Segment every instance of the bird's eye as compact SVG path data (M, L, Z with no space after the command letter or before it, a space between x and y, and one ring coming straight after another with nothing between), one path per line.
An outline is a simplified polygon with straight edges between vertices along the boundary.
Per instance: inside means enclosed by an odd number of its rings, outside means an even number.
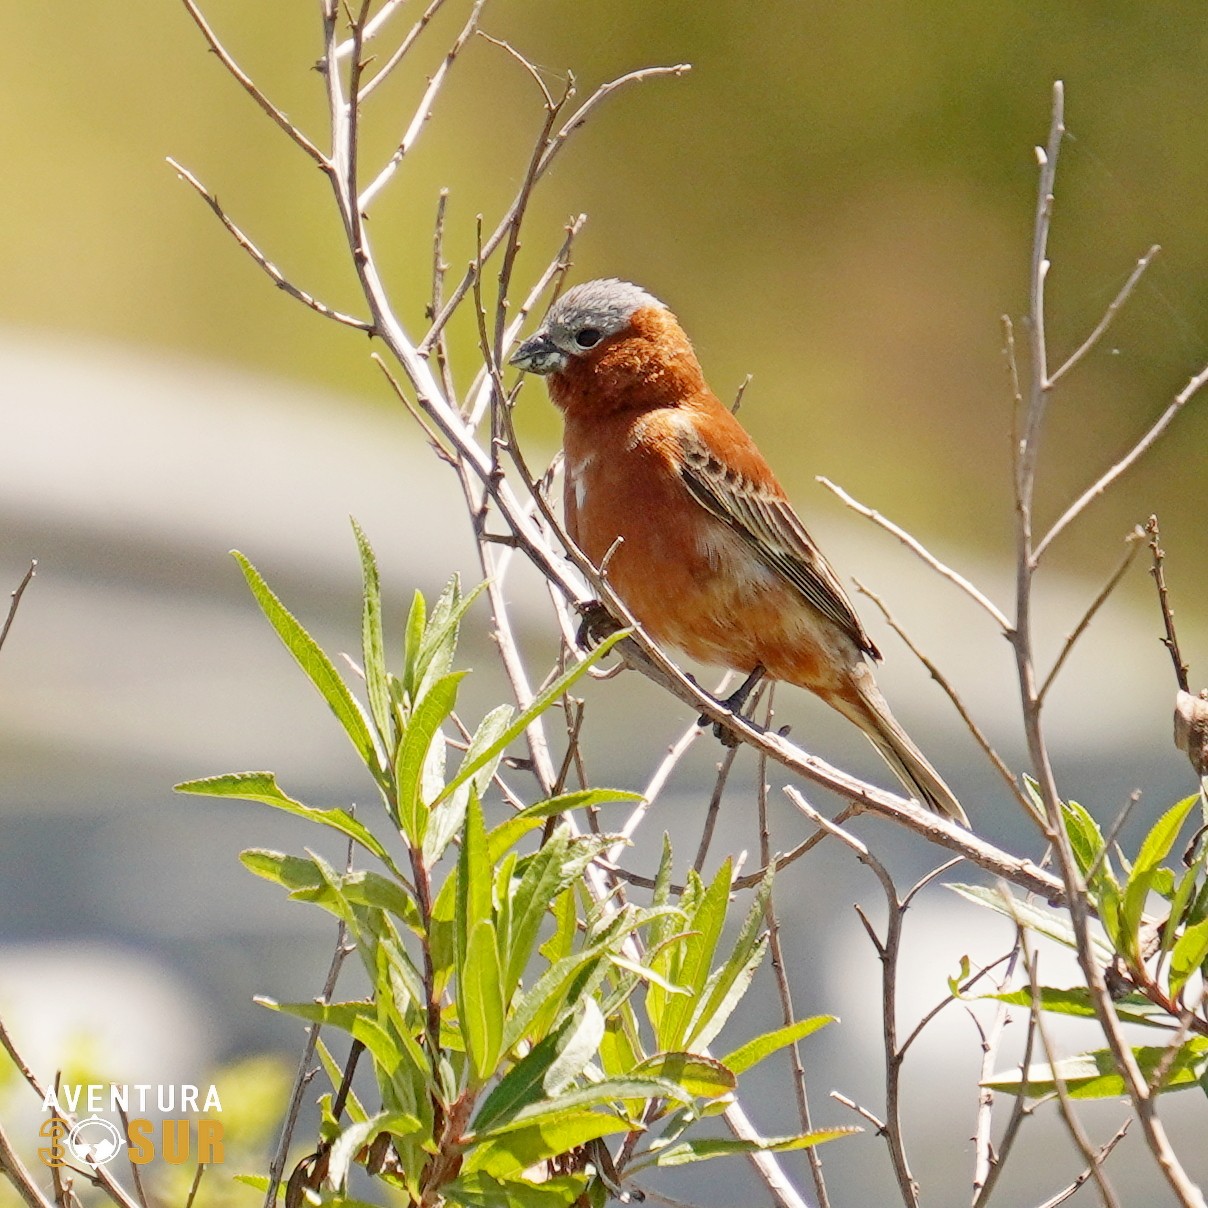
M588 349L593 347L602 339L602 333L597 329L588 327L583 329L576 333L575 338L576 344L583 349Z

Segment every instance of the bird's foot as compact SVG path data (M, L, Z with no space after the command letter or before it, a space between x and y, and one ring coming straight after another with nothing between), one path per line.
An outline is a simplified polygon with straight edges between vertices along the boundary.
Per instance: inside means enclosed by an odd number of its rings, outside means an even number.
M757 664L736 691L717 702L731 712L742 716L742 710L751 694L766 674L762 664ZM712 722L713 733L723 745L729 748L735 748L739 743L739 738L721 722ZM698 724L703 727L709 725L711 720L708 715L702 714L698 720Z
M576 643L581 649L591 650L623 627L608 611L602 602L597 600L590 600L577 605L581 619L576 635Z

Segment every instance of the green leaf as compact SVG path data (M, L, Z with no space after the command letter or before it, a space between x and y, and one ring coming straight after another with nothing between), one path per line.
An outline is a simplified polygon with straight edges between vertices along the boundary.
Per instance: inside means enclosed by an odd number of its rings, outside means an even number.
M523 1179L498 1180L482 1170L462 1175L441 1187L440 1192L443 1202L465 1208L571 1208L579 1199L586 1185L586 1175L566 1175L552 1176L537 1184Z
M1057 1077L1064 1082L1067 1092L1072 1098L1085 1099L1116 1098L1127 1094L1123 1077L1119 1074L1109 1049L1101 1049L1061 1060L1054 1065L1041 1064L1028 1068L1026 1084L1017 1070L992 1077L984 1082L983 1086L1010 1094L1025 1093L1028 1098L1039 1098L1055 1092ZM1208 1037L1193 1037L1179 1047L1160 1090L1165 1091L1185 1089L1196 1086L1208 1070ZM1165 1046L1143 1046L1132 1050L1143 1077L1149 1081L1168 1056Z
M350 518L357 543L362 566L363 591L362 644L363 667L371 716L383 748L388 751L392 743L391 713L384 644L380 579L377 563L371 544L355 518Z
M332 1146L329 1154L327 1177L334 1187L341 1188L345 1184L349 1169L357 1154L374 1136L383 1132L401 1136L413 1135L420 1130L420 1122L413 1116L403 1113L383 1112L367 1120L353 1124L342 1131Z
M1187 927L1174 946L1171 955L1169 971L1169 991L1172 998L1179 999L1188 980L1204 963L1208 956L1208 918Z
M827 1025L837 1021L837 1017L829 1015L819 1015L796 1021L792 1024L758 1036L721 1058L721 1063L738 1076L774 1053L800 1040Z
M674 982L687 988L691 995L668 999L657 1035L659 1047L667 1051L686 1047L692 1036L691 1016L709 977L713 956L725 922L732 876L731 862L728 857L722 864L712 882L687 920L688 929L694 933L687 936L679 966L668 971ZM663 973L660 962L652 961L652 967Z
M1105 845L1103 834L1095 820L1086 809L1075 801L1063 802L1061 808L1062 816L1076 862L1080 871L1084 876L1099 857ZM1106 867L1106 860L1100 867Z
M603 659L619 641L628 636L629 630L622 630L606 639L582 661L575 664L540 693L527 708L513 720L497 737L472 760L465 761L454 778L446 786L440 799L446 797L491 760L498 757L508 745L523 733L535 718L539 716L587 672L589 668Z
M1149 893L1154 888L1160 864L1168 855L1193 805L1200 799L1196 794L1186 798L1166 811L1153 826L1143 842L1125 887L1120 912L1118 945L1122 954L1133 967L1140 966L1141 960L1138 935Z
M280 788L272 772L245 772L208 777L180 783L175 786L175 791L188 794L242 799L268 805L335 830L354 840L357 844L374 855L397 875L401 875L387 851L367 827L343 810L333 808L324 810L306 806L285 794Z
M770 867L754 897L739 935L724 964L710 975L692 1018L688 1038L693 1048L700 1049L711 1043L742 999L762 959L768 943L768 937L763 932L766 916L766 906L771 893L773 872Z
M501 856L547 818L576 810L614 803L642 801L642 794L612 789L589 789L565 793L534 804L518 812L491 830L488 837L490 862L497 863Z
M594 999L583 999L573 1015L557 1030L544 1038L521 1059L493 1089L477 1113L472 1126L475 1132L482 1133L505 1124L524 1108L555 1095L582 1072L598 1051L604 1030L604 1020Z
M481 1133L476 1130L473 1136L478 1140L542 1120L557 1118L569 1112L609 1105L626 1100L690 1102L692 1096L672 1081L663 1078L626 1076L609 1079L563 1092L556 1096L527 1105L511 1115L505 1123L495 1125Z
M629 1073L630 1077L654 1076L674 1082L688 1095L694 1098L714 1099L732 1092L736 1086L735 1072L727 1068L726 1064L708 1056L685 1052L658 1053L638 1063Z
M957 883L945 883L946 887L978 905L990 908L1015 922L1070 948L1077 948L1071 926L1064 915L1038 904L1016 898L997 888ZM1114 950L1097 935L1091 934L1091 944L1100 962L1107 965L1113 958Z
M565 1154L599 1137L629 1131L630 1124L616 1115L588 1110L574 1110L517 1128L472 1145L463 1159L462 1174L481 1170L498 1177L515 1175L542 1161Z
M1035 995L1041 1009L1051 1013L1089 1019L1095 1018L1096 1014L1090 991L1085 987L1060 988L1048 987L1036 987ZM1148 1026L1169 1026L1170 1015L1137 993L1114 1001L1115 1010L1121 1021ZM986 999L998 1001L1028 1009L1033 1005L1033 989L1028 986L1015 991L983 995Z
M398 748L395 769L399 823L411 844L422 845L427 826L428 806L422 799L422 778L429 751L440 727L453 712L460 682L467 672L459 671L442 676L425 693L412 710Z
M723 1156L764 1152L779 1152L802 1149L861 1132L859 1127L840 1127L828 1129L819 1129L795 1136L767 1138L760 1140L717 1139L701 1138L681 1141L657 1153L655 1164L661 1167L681 1165Z
M419 676L419 662L427 620L426 602L422 594L417 589L414 593L408 616L405 633L404 668L402 687L408 702L412 703L416 699Z
M287 610L249 560L240 551L232 551L259 606L287 649L323 697L341 724L366 766L380 783L382 776L381 758L374 742L366 715L329 658L292 614Z
M476 1083L482 1086L494 1073L500 1057L504 1023L504 1009L496 934L490 918L478 920L470 931L467 948L458 983L458 1009L462 1032L471 1061Z
M493 882L491 866L487 857L484 816L476 795L472 795L467 807L458 859L456 888L455 933L457 939L459 958L464 960L470 933L479 921L492 919L492 900Z
M571 878L563 875L569 848L567 827L560 826L546 844L529 859L519 883L512 892L512 920L507 942L507 951L504 990L509 999L519 983L537 940L540 927L552 903Z

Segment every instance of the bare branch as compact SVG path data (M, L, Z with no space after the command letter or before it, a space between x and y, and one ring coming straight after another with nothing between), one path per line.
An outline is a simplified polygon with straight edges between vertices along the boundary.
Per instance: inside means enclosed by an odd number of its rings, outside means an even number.
M1053 525L1037 546L1033 555L1033 561L1038 563L1044 552L1064 529L1084 511L1086 507L1137 462L1161 436L1182 409L1208 381L1208 365L1193 377L1158 419L1125 456L1117 462L1080 496Z
M1154 244L1138 261L1124 284L1088 337L1049 378L1048 383L1050 389L1055 387L1065 375L1073 369L1095 347L1133 291L1140 278L1154 258L1161 250L1159 245Z
M242 249L263 269L280 289L324 317L355 329L373 334L375 329L373 324L330 308L310 294L291 283L277 266L270 261L244 232L231 220L214 195L208 191L195 175L172 158L167 156L167 162L185 182L191 186L205 202Z
M285 1169L294 1128L301 1108L304 1092L317 1071L312 1066L322 1024L315 1022L307 1026L307 1039L298 1066L277 1146L269 1167L269 1184L265 1200L265 1208L276 1208L277 1195ZM317 1001L322 1004L331 1002L343 963L353 949L346 944L346 924L342 920L338 926L336 944L321 994Z
M7 1135L0 1125L0 1173L6 1177L29 1208L54 1208L53 1204L46 1198L12 1146Z
M466 43L475 31L486 0L476 0L470 15L458 36L451 45L440 65L431 78L406 130L394 153L372 182L358 195L357 206L362 213L367 210L376 196L395 173L400 163L414 145L431 114L432 108L450 69ZM390 63L362 90L350 87L350 93L363 101L367 90L377 83L394 63Z
M792 1026L796 1017L781 938L779 920L775 910L773 885L768 895L765 911L768 927L770 957L780 999L783 1026ZM805 1070L798 1043L794 1042L789 1048L792 1065L792 1082L798 1109L798 1116L802 1132L807 1134L814 1128ZM761 861L766 869L773 866L768 816L767 758L761 755L759 762L758 799ZM819 1208L829 1208L830 1203L820 1154L816 1152L817 1147L810 1147L807 1158L818 1199ZM769 696L766 723L771 725L772 701Z
M613 92L627 84L663 76L679 76L690 70L690 64L678 64L670 67L652 67L628 73L601 86L575 113L551 140L539 160L534 177L534 183L542 178L557 154L565 144L571 133L585 122L593 109ZM476 262L471 262L464 277L434 320L430 329L418 346L420 356L426 355L440 331L471 289L478 266ZM483 244L481 261L488 261L504 238L512 222L515 210L524 202L519 194L492 234Z
M1160 534L1156 515L1151 515L1146 526L1152 558L1151 574L1156 586L1163 619L1165 635L1162 640L1172 659L1178 686L1183 692L1190 692L1188 673L1188 667L1181 654L1174 625L1174 612L1170 605L1163 569L1164 552L1160 546Z
M37 559L31 561L30 565L16 588L12 591L10 605L3 625L0 629L0 649L4 645L16 616L20 603L25 591L36 574Z
M1095 1152L1090 1166L1079 1175L1071 1184L1056 1195L1038 1206L1038 1208L1056 1208L1069 1201L1080 1188L1094 1177L1094 1173L1103 1163L1115 1147L1126 1136L1132 1121L1126 1119L1114 1135Z
M1012 793L1031 817L1033 812L1030 801L1020 787L1014 775L994 749L989 740L974 719L950 682L933 661L921 651L889 610L883 599L856 578L854 582L858 591L870 599L880 610L888 623L947 695L973 737Z
M1076 643L1089 626L1098 611L1106 601L1132 565L1145 537L1143 530L1138 526L1125 538L1128 549L1115 570L1066 639L1052 668L1037 693L1037 704L1041 704L1065 663Z
M194 0L181 1L213 52L231 75L266 114L312 159L325 170L330 169L330 163L326 157L290 120L285 113L275 106L236 62L218 39Z
M875 510L860 503L825 476L817 476L815 480L830 490L851 509L876 523L897 538L934 570L960 588L976 603L986 610L1004 632L1010 632L1012 625L1003 612L966 578L943 563L928 551L916 538Z

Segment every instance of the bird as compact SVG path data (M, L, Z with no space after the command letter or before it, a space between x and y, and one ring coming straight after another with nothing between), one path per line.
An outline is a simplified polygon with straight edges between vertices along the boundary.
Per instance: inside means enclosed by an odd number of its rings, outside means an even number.
M959 800L893 716L876 683L872 665L882 660L834 570L812 540L768 463L738 419L710 390L690 340L668 306L634 283L610 277L575 285L554 302L537 331L514 350L509 364L545 379L550 398L563 417L564 519L571 540L598 569L606 565L607 580L649 637L702 663L722 666L747 676L742 689L725 703L739 710L746 692L763 676L808 689L862 730L914 799L938 814L970 826Z

